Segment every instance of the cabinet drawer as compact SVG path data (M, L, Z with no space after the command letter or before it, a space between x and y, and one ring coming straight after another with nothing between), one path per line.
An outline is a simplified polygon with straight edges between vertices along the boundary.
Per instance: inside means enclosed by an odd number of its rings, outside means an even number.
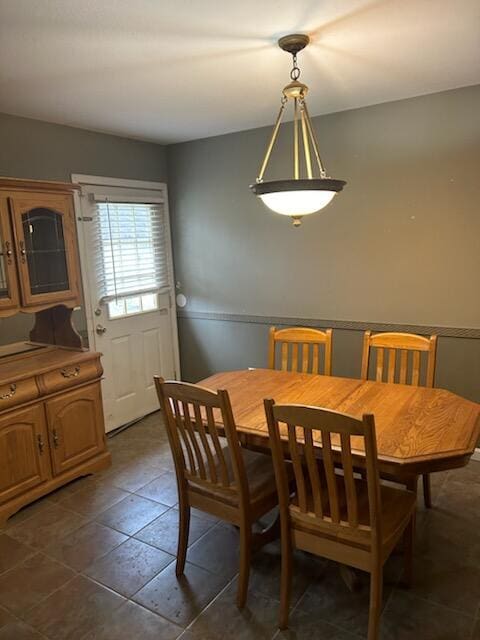
M34 399L39 396L39 391L34 377L11 383L0 385L0 411Z
M100 377L103 371L100 363L97 359L75 364L71 364L39 376L39 385L43 393L47 394L85 382Z

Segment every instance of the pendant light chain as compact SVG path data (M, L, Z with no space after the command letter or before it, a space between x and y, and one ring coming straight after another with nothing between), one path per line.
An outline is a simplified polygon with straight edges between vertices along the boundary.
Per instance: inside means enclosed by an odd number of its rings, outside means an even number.
M293 53L292 56L293 60L293 64L292 69L290 73L290 78L291 76L292 81L297 81L299 78L301 73L300 69L297 64L297 53Z

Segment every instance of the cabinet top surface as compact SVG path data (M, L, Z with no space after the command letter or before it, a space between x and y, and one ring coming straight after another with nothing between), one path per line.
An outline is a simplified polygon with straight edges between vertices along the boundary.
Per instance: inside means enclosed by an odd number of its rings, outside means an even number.
M80 189L80 185L73 183L53 181L33 180L29 180L0 176L0 190L21 190L41 192L71 193L75 190Z
M0 385L6 384L36 375L42 374L55 369L99 358L101 354L97 352L85 350L75 350L52 345L43 345L35 343L22 342L0 347Z

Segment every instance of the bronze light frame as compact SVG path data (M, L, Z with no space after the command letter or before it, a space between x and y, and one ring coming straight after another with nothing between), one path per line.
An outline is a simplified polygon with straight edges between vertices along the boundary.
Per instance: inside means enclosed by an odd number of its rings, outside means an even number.
M320 155L318 142L311 122L305 97L308 91L308 86L298 81L300 70L297 65L297 53L306 47L310 40L307 34L293 34L279 38L278 45L283 50L293 55L293 67L291 71L291 82L284 87L279 111L256 182L249 187L256 196L285 191L318 191L341 192L347 181L329 178ZM269 181L264 182L263 178L278 136L279 130L288 100L293 100L294 106L293 135L293 178ZM307 178L300 177L300 127ZM293 225L298 227L301 223L302 215L291 214ZM319 176L315 178L313 170L312 151L318 170Z

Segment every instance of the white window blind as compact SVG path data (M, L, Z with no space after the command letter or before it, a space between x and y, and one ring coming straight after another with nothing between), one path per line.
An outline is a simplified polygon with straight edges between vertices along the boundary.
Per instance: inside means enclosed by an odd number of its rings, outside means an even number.
M96 265L97 283L99 287L100 300L104 302L127 296L150 292L156 292L169 287L167 252L168 248L164 207L162 203L150 204L131 202L96 201Z

